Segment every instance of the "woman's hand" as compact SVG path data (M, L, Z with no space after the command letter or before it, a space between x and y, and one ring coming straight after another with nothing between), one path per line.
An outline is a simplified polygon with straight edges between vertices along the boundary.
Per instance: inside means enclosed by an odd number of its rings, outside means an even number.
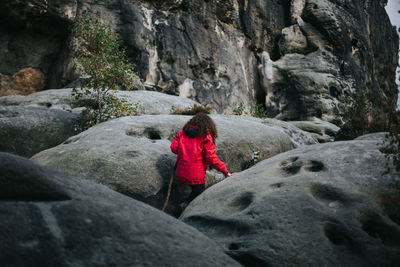
M224 177L228 177L232 176L232 174L228 172L228 174Z

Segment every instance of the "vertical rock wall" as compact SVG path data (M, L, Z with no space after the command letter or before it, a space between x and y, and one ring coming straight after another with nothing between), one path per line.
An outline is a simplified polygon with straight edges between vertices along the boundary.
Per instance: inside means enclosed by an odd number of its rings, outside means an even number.
M338 124L342 124L355 102L360 101L364 97L371 103L372 107L370 117L376 117L385 112L384 108L393 104L397 94L394 82L394 74L396 63L396 45L398 41L395 30L391 25L380 1L346 1L308 0L306 1L292 1L290 16L291 25L283 29L279 44L280 58L275 60L267 53L263 52L260 72L263 78L263 86L266 93L266 105L271 113L279 118L289 120L318 118Z
M160 91L191 98L205 105L212 104L218 112L229 113L242 102L248 106L256 102L265 104L270 116L288 120L320 118L340 125L344 122L346 114L361 95L367 95L372 101L372 110L377 114L395 100L397 93L394 81L397 50L397 35L390 23L381 2L377 0L285 0L281 1L265 0L190 1L186 0L144 0L140 1L126 0L70 0L66 1L6 0L1 3L0 38L0 94L23 93L50 88L60 88L79 77L73 63L70 29L76 19L84 14L100 18L120 34L128 53L145 83ZM34 81L14 78L27 69L36 73Z
M42 90L49 87L49 82L52 77L52 70L55 66L57 56L64 49L69 33L68 28L73 22L76 12L76 0L60 1L62 0L47 1L33 0L29 1L19 0L4 0L0 4L0 96L11 94L27 94Z

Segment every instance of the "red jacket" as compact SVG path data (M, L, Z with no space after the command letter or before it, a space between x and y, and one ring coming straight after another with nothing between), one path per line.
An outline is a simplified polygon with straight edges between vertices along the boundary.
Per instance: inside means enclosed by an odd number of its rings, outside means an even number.
M191 138L182 131L177 134L170 147L172 152L178 155L177 160L177 177L180 182L191 185L201 184L205 184L205 173L206 169L209 165L227 175L228 171L224 163L218 159L214 143L210 134L202 139L197 137Z

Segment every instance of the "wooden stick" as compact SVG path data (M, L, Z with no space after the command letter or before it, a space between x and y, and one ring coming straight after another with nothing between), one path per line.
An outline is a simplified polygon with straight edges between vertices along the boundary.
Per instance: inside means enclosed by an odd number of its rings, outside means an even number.
M162 211L165 211L166 208L169 200L172 186L172 184L175 174L175 172L177 168L177 162L176 162L174 167L171 173L170 178L168 190L167 196L165 200L164 204L162 208Z

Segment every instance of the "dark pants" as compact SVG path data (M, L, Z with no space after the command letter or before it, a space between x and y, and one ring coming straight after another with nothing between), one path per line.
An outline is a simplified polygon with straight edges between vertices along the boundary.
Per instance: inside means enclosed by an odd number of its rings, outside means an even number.
M204 191L205 191L205 184L201 184L199 185L191 185L191 191L192 189L191 193L188 198L187 201L190 202Z

